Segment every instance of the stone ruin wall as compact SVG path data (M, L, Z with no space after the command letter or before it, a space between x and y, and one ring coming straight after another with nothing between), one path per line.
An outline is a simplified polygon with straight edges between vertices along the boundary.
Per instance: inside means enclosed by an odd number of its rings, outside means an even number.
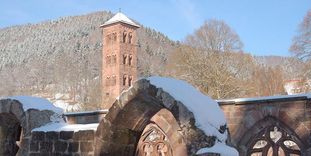
M20 129L17 133L22 135L17 135L10 141L0 138L0 141L12 142L18 141L19 149L17 153L18 156L58 155L109 155L113 156L118 155L134 155L143 132L149 124L154 124L163 130L163 134L168 138L169 143L174 151L174 155L182 156L183 155L193 155L199 148L213 146L215 141L215 137L205 135L202 130L198 129L194 124L195 119L192 113L181 103L173 98L167 93L162 90L155 87L145 80L141 80L134 84L133 88L121 96L101 121L97 130L87 130L74 132L72 131L63 131L59 132L51 131L47 132L37 131L32 131L33 129L51 122L50 118L54 113L50 111L41 111L33 109L24 111L21 103L16 100L6 99L0 101L0 114L9 114L13 117ZM85 120L80 112L78 119L70 120L76 122L94 121L102 117L104 115L99 113L97 119L92 113L92 117L85 116ZM0 117L0 128L5 126L3 122ZM213 156L219 154L203 154L203 156ZM4 151L1 155L13 155ZM130 151L126 152L130 146L133 146ZM5 149L3 145L0 149Z
M53 132L55 131L46 132L38 131L32 132L31 136L29 139L29 146L27 147L29 152L29 156L42 156L42 155L46 156L50 155L59 156L65 155L72 156L77 155L93 156L94 154L94 136L95 132L92 130L87 130L83 131L76 131L78 132L69 131Z
M249 149L248 145L250 140L266 127L276 125L283 126L288 129L297 136L297 142L300 146L302 154L307 156L311 155L311 99L305 96L298 96L296 97L288 97L276 99L272 99L235 102L233 101L220 101L220 106L224 112L229 130L230 136L230 142L232 146L236 147L239 151L241 155L246 155L247 149Z

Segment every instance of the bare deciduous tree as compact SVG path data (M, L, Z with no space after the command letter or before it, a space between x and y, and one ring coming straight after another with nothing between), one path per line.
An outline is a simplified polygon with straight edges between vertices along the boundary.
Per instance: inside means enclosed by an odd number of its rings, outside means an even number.
M306 60L310 60L311 56L311 10L309 10L304 18L303 22L300 24L298 34L293 38L293 42L290 48L290 51L294 53L298 58Z
M252 57L241 52L242 50L242 43L240 40L238 35L226 24L222 21L212 20L207 22L194 33L186 38L186 45L182 46L171 56L171 60L175 59L177 61L172 63L177 69L176 73L178 78L184 79L198 87L202 91L217 99L222 98L227 98L241 96L245 95L248 91L246 86L247 79L250 79L249 68L252 63Z
M262 65L256 65L253 70L252 77L252 87L253 93L252 91L252 96L266 96L279 95L284 94L283 77L283 72L281 66L269 67Z

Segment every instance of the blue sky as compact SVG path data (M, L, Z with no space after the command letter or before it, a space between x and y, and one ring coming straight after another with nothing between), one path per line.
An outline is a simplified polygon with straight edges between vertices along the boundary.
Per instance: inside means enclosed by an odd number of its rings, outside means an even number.
M192 33L202 25L205 20L212 19L224 20L230 27L238 33L244 45L244 50L255 55L273 55L290 56L288 49L291 44L292 37L296 34L298 25L303 19L308 9L311 9L311 0L125 0L30 0L0 0L0 28L16 25L31 23L36 23L47 20L54 19L64 16L80 15L103 10L109 10L113 12L117 12L119 8L129 17L138 21L144 25L155 29L167 35L170 39L182 41L187 35Z

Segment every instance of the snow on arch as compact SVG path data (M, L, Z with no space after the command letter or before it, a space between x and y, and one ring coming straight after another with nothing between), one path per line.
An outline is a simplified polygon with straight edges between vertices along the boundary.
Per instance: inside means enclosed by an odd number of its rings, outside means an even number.
M218 103L209 97L203 94L194 87L184 81L171 78L157 77L150 77L146 79L150 81L150 83L162 89L168 93L177 100L181 102L193 113L196 120L196 125L204 131L206 135L215 136L222 141L226 140L228 134L221 134L218 130L220 127L226 124L226 121L223 112L218 105Z
M171 78L167 78L163 77L154 76L147 78L151 84L157 86L155 87L161 88L168 93L174 98L182 103L194 114L196 125L199 128L204 131L205 134L209 136L216 136L217 138L214 146L209 148L203 148L199 150L197 154L202 154L208 152L213 152L218 153L224 156L238 156L237 150L231 147L226 145L227 136L228 132L223 133L223 134L218 131L221 126L226 125L226 120L223 112L216 101L212 99L208 96L203 94L197 89L191 85L184 81Z

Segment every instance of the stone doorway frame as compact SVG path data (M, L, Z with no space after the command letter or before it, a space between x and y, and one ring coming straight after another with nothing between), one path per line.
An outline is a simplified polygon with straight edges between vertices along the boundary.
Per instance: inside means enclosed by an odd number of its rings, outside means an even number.
M112 156L118 155L119 156L131 156L135 155L137 145L141 135L147 125L151 123L157 124L167 135L170 141L175 156L185 156L194 154L201 148L214 145L215 137L205 135L204 132L195 125L195 119L193 113L187 109L187 107L182 103L173 98L169 93L165 92L162 88L158 88L145 79L142 79L135 82L131 88L121 94L116 100L110 108L109 111L99 125L96 132L95 151L95 155Z

